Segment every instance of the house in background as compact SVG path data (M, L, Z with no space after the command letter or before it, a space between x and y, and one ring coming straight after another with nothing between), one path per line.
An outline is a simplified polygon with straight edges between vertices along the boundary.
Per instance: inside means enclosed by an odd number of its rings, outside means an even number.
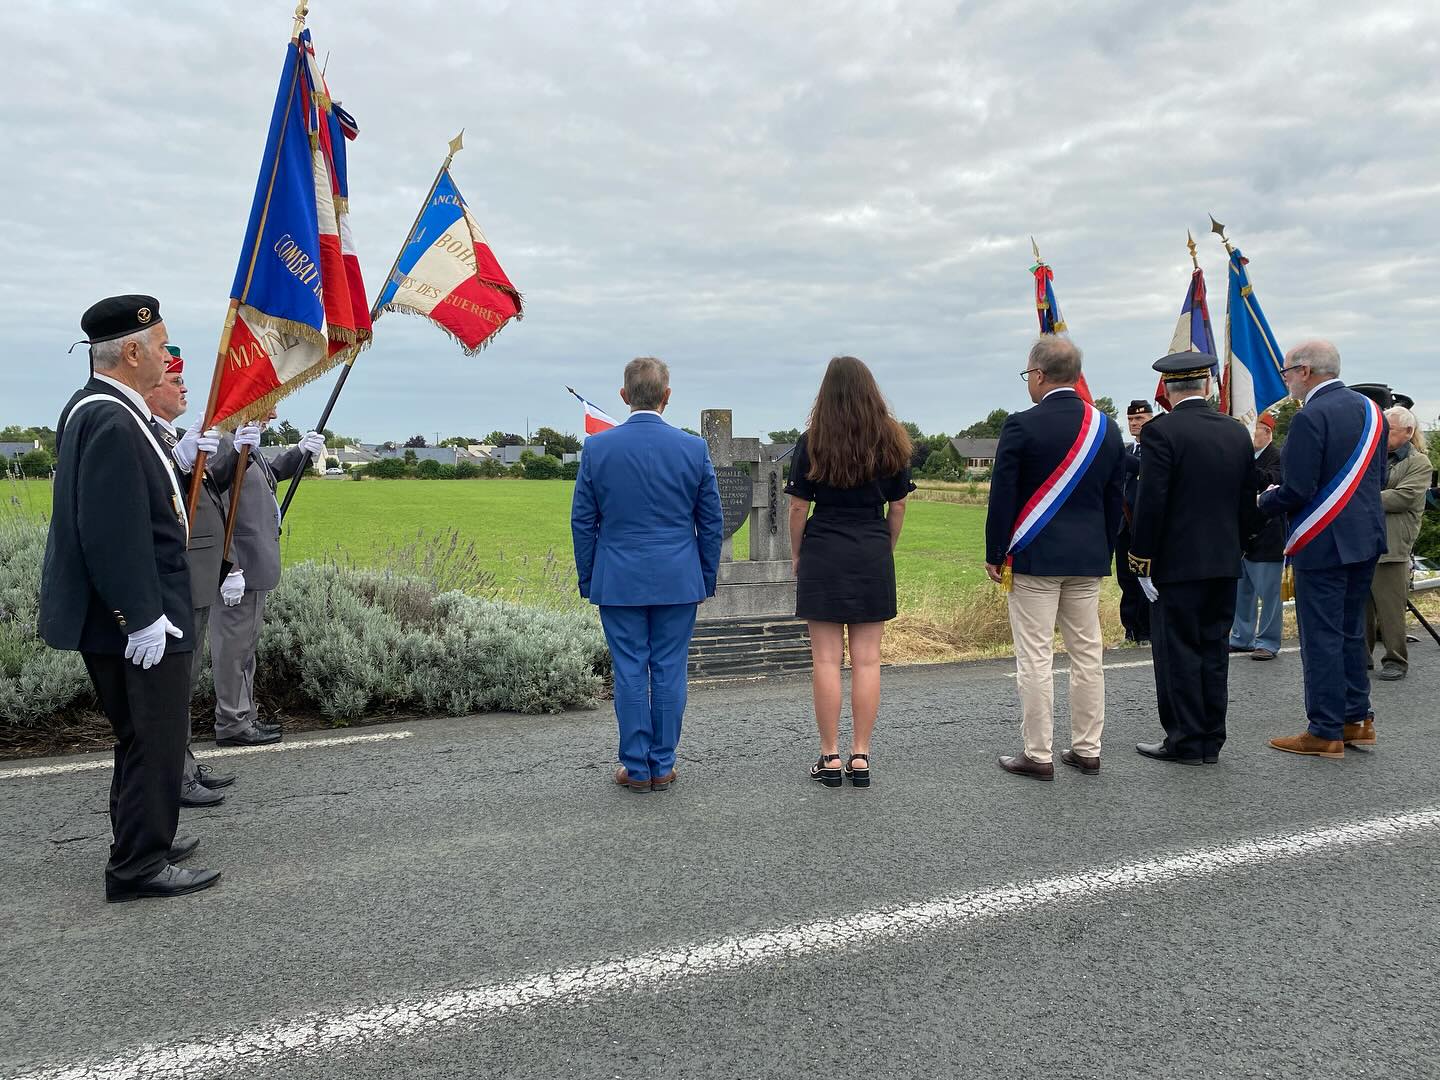
M41 443L38 439L28 441L16 441L0 442L0 460L7 462L15 461L26 454L41 448Z
M966 438L954 437L949 440L951 449L965 468L978 470L993 468L999 440L990 438Z

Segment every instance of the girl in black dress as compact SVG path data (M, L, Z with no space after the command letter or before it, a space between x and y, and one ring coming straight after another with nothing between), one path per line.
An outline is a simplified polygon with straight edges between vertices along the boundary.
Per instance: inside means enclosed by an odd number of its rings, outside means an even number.
M822 754L809 775L826 786L839 787L847 775L856 787L870 784L870 741L878 709L880 685L880 645L885 622L896 617L896 589L893 551L901 530L910 483L911 440L903 426L894 418L869 369L855 357L838 357L831 360L809 417L808 428L796 444L786 490L791 497L790 525L797 583L797 617L807 620L813 659L813 694ZM842 700L841 670L847 625L852 673L852 744L843 768L838 750L838 729Z

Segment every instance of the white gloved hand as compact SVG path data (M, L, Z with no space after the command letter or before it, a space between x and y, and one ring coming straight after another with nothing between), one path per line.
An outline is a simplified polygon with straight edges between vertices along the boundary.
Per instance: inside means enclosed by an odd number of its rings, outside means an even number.
M262 429L260 423L252 421L239 427L236 431L234 440L236 447L247 446L253 450L259 448Z
M242 598L245 590L245 581L242 569L236 569L229 572L220 587L220 594L225 606L237 606Z
M192 471L197 450L203 451L207 454L214 454L219 448L218 430L212 429L202 434L197 426L191 426L173 449L172 454L182 470L187 473Z
M163 614L158 620L142 630L128 635L128 641L124 656L138 666L147 669L159 663L165 652L167 635L178 638L183 637L183 632L166 618Z
M315 431L308 431L299 441L299 447L308 454L317 459L323 459L326 448L324 436Z
M1138 580L1144 593L1152 604L1158 600L1159 593L1157 588L1150 577L1139 577Z

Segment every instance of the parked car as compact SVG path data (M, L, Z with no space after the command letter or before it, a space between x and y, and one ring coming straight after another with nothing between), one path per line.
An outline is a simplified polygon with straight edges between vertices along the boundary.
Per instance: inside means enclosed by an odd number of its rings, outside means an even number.
M324 476L344 476L344 470L338 467L328 468L324 471Z

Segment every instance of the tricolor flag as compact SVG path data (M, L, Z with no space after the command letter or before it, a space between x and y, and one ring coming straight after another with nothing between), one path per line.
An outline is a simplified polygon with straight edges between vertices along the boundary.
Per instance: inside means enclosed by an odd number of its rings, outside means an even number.
M470 356L479 351L510 319L523 317L521 297L498 263L479 224L469 210L451 176L447 159L378 299L377 310L406 312L426 317L459 342ZM459 149L459 137L452 145L451 156Z
M1053 271L1039 256L1037 247L1035 254L1037 261L1031 268L1035 283L1035 301L1041 335L1060 334L1068 330L1060 311L1053 287ZM1079 396L1088 403L1093 404L1093 399L1083 372L1075 387Z
M1195 265L1169 349L1170 353L1193 351L1217 356L1210 322L1203 271ZM1158 404L1168 412L1171 408L1162 377L1157 383L1155 395ZM1212 377L1222 396L1220 411L1225 412L1224 390L1217 365L1212 365Z
M1242 421L1253 431L1258 415L1289 395L1282 378L1283 355L1253 292L1246 269L1247 261L1238 250L1227 243L1229 254L1229 287L1227 304L1225 374L1222 386L1222 399L1226 402L1228 414Z
M566 390L582 403L584 411L584 431L587 436L596 434L618 426L618 422L572 388L567 386Z
M370 340L371 330L359 267L350 238L344 143L356 130L347 113L339 117L315 60L309 30L293 38L287 49L247 231L231 293L232 309L208 423L232 428L248 418L265 414L275 403L341 361L350 359Z

